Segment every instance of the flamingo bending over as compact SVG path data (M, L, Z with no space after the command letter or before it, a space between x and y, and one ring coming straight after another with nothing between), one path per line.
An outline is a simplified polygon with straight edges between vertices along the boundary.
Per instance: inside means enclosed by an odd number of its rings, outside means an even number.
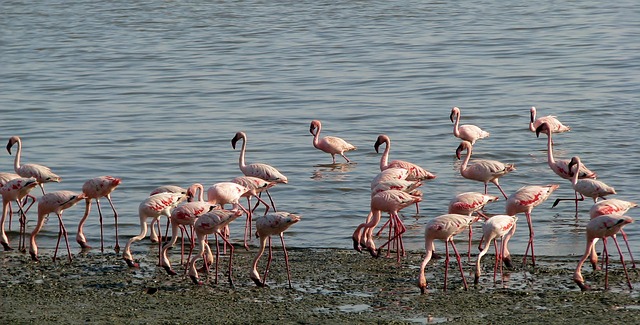
M483 130L479 127L475 125L459 125L461 113L459 107L453 107L450 116L450 120L454 123L453 132L454 136L466 141L468 141L473 145L477 140L489 137L490 133ZM455 122L453 121L455 117Z
M248 243L248 237L247 235L250 230L246 228L249 226L249 216L250 212L240 204L239 200L250 191L250 189L237 183L231 182L220 182L213 185L207 189L207 201L212 204L219 204L224 209L225 204L232 204L232 211L241 210L247 214L247 220L245 227L244 245L246 250L249 250Z
M103 218L100 205L100 198L106 197L114 213L116 243L114 249L118 254L120 248L118 238L118 215L111 198L111 194L121 182L121 179L111 176L99 176L86 181L83 185L82 189L85 199L85 211L83 216L78 225L78 229L76 237L76 241L83 249L90 248L83 233L83 226L90 213L91 207L91 200L95 199L98 210L100 227L101 233L100 237L101 245L101 252L104 252L103 227Z
M596 203L591 207L590 212L590 220L601 215L623 215L632 208L638 207L637 203L614 198L603 200ZM620 229L620 234L622 235L627 247L630 257L632 264L632 268L636 268L635 262L628 240L627 236L623 229ZM597 267L597 254L594 249L592 253L591 259L594 269L598 268Z
M506 214L510 216L514 216L519 213L524 213L526 217L529 229L529 238L527 247L523 259L523 264L526 264L526 258L530 248L531 252L531 258L533 266L535 266L534 241L534 234L531 216L532 209L547 200L548 198L559 186L558 184L551 184L543 186L535 185L524 186L519 189L507 199L506 206ZM506 266L511 268L512 267L510 255L507 251L503 259Z
M628 216L610 215L601 215L590 220L586 227L586 246L585 253L579 261L573 276L574 282L580 287L581 291L586 291L591 288L586 284L581 273L581 269L583 264L592 252L597 239L602 239L604 247L604 254L606 268L605 271L605 290L608 289L608 255L606 241L606 237L612 237L619 253L621 262L626 276L629 288L633 289L630 280L624 261L623 255L614 235L618 232L626 225L633 222L632 218Z
M484 183L484 194L487 194L487 188L488 182L490 182L497 186L505 198L507 200L507 196L499 184L499 178L517 169L513 164L505 164L501 162L493 160L474 160L473 164L468 164L472 154L472 143L468 141L462 141L456 150L456 157L461 160L461 152L466 149L467 153L465 158L460 167L460 174L465 178L482 182Z
M16 142L18 147L14 161L14 169L17 174L25 178L34 177L38 182L38 184L41 188L43 194L45 194L44 183L51 182L61 182L61 177L51 171L49 167L37 164L25 164L21 165L20 162L22 147L21 137L17 136L12 136L8 142L6 148L11 156L11 149Z
M188 193L189 190L177 185L162 185L153 189L149 194L150 196L161 193L180 193L186 196L186 201L191 202L194 198L197 193ZM160 219L152 219L152 220L149 226L154 232L157 227L156 224ZM169 227L169 221L166 226L165 233L165 237L169 236L168 235Z
M38 247L36 241L36 237L43 227L47 217L51 213L56 213L59 223L59 230L58 237L53 259L55 262L61 238L64 235L68 256L69 262L72 263L72 257L68 241L67 232L62 219L62 215L63 211L75 205L80 201L86 198L86 194L82 193L80 194L70 191L54 191L43 195L38 201L38 219L37 224L31 234L30 241L30 248L29 252L33 261L39 261L38 256Z
M549 127L543 130L544 134L549 134L549 130L552 133L560 133L567 132L572 129L562 123L554 116L550 115L542 117L536 118L536 108L531 106L530 113L530 118L529 129L530 131L538 133L537 129L543 124L547 123Z
M496 253L494 268L494 284L496 281L496 276L498 265L500 265L501 280L503 276L502 259L505 255L505 251L509 256L508 249L508 242L515 232L517 219L517 216L501 215L495 215L487 220L483 225L483 242L481 242L480 246L481 251L478 256L476 262L476 268L474 280L474 284L478 284L481 273L481 259L488 251L492 241L493 241ZM498 248L497 239L501 238L501 243L500 248ZM482 244L485 248L481 248Z
M575 201L576 209L576 217L577 215L577 211L578 201L583 201L585 196L592 198L595 204L599 198L612 194L616 194L615 189L601 181L587 178L583 179L578 179L580 167L582 166L581 159L577 156L573 156L568 166L573 174L571 180L572 186L575 192L580 195L580 198L573 199L561 198L556 199L552 207L555 207L560 201L569 200Z
M381 133L374 144L374 149L378 154L380 145L386 144L385 149L380 160L380 170L383 171L389 168L402 168L407 170L408 172L406 179L410 181L419 181L435 179L436 175L417 165L416 164L401 160L395 160L388 162L391 145L391 139L386 135Z
M0 187L4 186L8 181L18 178L20 178L20 175L14 173L4 172L0 172ZM31 199L31 203L23 210L24 214L26 214L29 210L36 200L35 196L28 194L26 197ZM11 227L13 211L13 210L10 204L9 206L9 210L8 214L9 218L9 225L8 229L11 230ZM25 202L27 201L23 202L23 206L27 203Z
M237 132L231 142L233 148L236 149L236 144L239 140L243 141L239 158L239 168L244 175L257 177L269 181L277 183L288 183L288 179L275 168L269 165L261 163L255 163L247 165L245 163L245 156L247 140L247 135L243 132ZM277 211L268 189L265 190L269 198L274 211Z
M290 270L287 250L285 245L283 233L291 226L301 220L301 216L286 212L272 212L255 220L256 226L256 234L260 240L260 247L253 261L252 269L250 273L250 277L258 287L266 287L266 281L272 259L272 250L271 235L277 235L280 237L285 259L289 288L292 288ZM262 280L257 270L259 261L265 249L268 240L269 252L268 259Z
M448 214L461 214L470 216L474 213L479 212L477 213L486 219L486 216L478 211L482 210L489 203L497 201L498 197L477 192L465 192L458 194L450 200L448 207ZM468 261L470 261L472 237L472 225L469 228L468 255Z
M38 181L34 178L25 178L21 177L8 181L5 185L0 188L0 194L3 200L2 217L0 221L0 243L6 252L13 249L9 245L9 241L6 235L4 226L11 201L15 201L20 211L20 229L19 250L23 249L26 224L26 216L21 202L29 193L34 187L38 186Z
M352 145L341 138L332 136L326 136L320 139L320 134L322 126L320 120L313 120L310 124L310 133L314 136L313 141L313 146L318 149L325 152L330 154L332 157L332 164L336 164L335 155L337 154L341 155L345 159L347 163L351 162L349 158L346 157L345 152L356 150L356 146Z
M425 228L425 245L426 255L420 267L418 285L422 294L426 294L427 284L425 273L425 269L433 254L434 240L439 239L445 241L445 267L444 286L443 290L446 291L447 285L449 258L449 245L450 243L455 253L465 290L469 289L468 288L463 269L460 256L456 248L453 238L455 235L463 231L479 218L458 214L445 214L436 217L428 221Z

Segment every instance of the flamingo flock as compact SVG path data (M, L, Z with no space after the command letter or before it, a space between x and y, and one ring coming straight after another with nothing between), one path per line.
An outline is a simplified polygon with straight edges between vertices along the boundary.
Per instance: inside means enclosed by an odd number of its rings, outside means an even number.
M234 246L230 240L229 224L245 214L244 248L250 251L249 243L253 235L259 238L259 246L248 274L257 287L269 287L266 281L273 258L271 236L279 235L286 265L288 287L293 288L289 261L283 233L302 219L300 215L277 210L270 189L289 182L288 178L274 167L263 163L245 163L245 157L248 140L246 132L237 132L231 140L231 147L236 150L237 142L243 140L237 163L242 176L215 183L206 189L201 183L194 183L186 189L176 185L159 185L140 201L138 212L140 232L127 241L121 256L128 267L139 268L140 264L133 256L132 245L145 238L150 227L150 240L157 244L158 265L172 276L177 275L167 252L182 238L180 265L195 285L202 285L201 273L207 273L215 261L215 284L218 280L218 264L224 254L228 259L227 277L230 285L234 286L232 269ZM437 238L445 243L443 291L447 289L449 258L449 247L453 248L464 289L468 289L464 267L453 237L468 230L467 261L471 262L472 225L477 222L483 224L475 263L474 284L479 285L483 270L481 262L493 242L495 249L494 284L500 268L501 284L505 284L503 268L514 269L508 246L509 241L516 233L518 214L524 214L529 230L529 238L521 265L525 267L530 253L532 267L536 265L534 245L534 227L533 209L549 199L561 184L533 184L524 186L509 195L500 187L499 178L508 182L509 174L517 171L513 164L492 160L471 158L474 144L491 141L488 132L475 125L460 125L461 108L453 107L449 119L454 124L453 135L461 142L451 150L459 160L466 154L459 168L460 175L465 179L483 183L485 191L458 193L452 196L446 213L427 220L424 233L425 256L419 267L418 286L423 294L429 291L425 271L430 261L440 259L435 246ZM5 232L5 220L14 213L11 203L15 205L19 213L20 227L19 250L26 251L27 212L34 202L38 202L37 224L31 234L29 252L33 261L40 262L36 240L49 213L56 213L59 232L54 254L56 260L61 238L65 240L69 263L72 257L62 213L84 199L86 208L77 228L76 241L82 249L91 249L82 230L90 214L92 200L96 201L101 232L100 249L104 253L103 220L100 198L106 198L113 210L116 233L114 251L119 255L118 228L118 215L111 195L122 182L120 178L108 175L87 179L80 192L66 191L45 192L44 183L62 182L62 178L43 165L20 163L23 142L19 136L11 136L7 144L8 153L17 144L14 162L14 173L0 173L0 194L3 200L0 241L5 251L13 249ZM589 196L594 203L590 211L591 219L585 228L586 244L584 255L580 258L572 279L582 291L590 290L581 272L583 263L589 258L594 270L600 270L595 245L600 239L603 243L603 264L606 268L604 289L608 288L609 255L606 244L608 238L612 238L617 248L627 279L628 287L632 288L622 252L615 237L619 233L623 236L634 268L635 262L623 228L634 220L625 214L637 203L605 197L617 194L614 188L597 179L597 175L586 167L578 155L566 160L554 159L552 136L572 130L553 116L536 117L537 109L531 106L529 131L547 135L547 163L551 170L563 179L568 180L575 193L575 198L556 198L553 207L565 200L574 200L578 217L578 202ZM389 258L394 250L398 264L406 254L402 236L406 230L400 212L415 204L417 214L424 195L421 187L437 176L415 163L396 159L390 161L391 139L387 134L379 134L373 146L376 153L385 145L379 164L379 172L372 175L369 212L364 221L358 224L352 236L354 250L361 252L366 249L374 259L382 256L385 247ZM336 165L336 155L340 155L347 164L355 163L345 155L357 147L336 136L321 136L321 120L311 120L309 131L313 136L312 147L331 155L332 165ZM505 202L504 214L490 215L484 212L485 205L500 202L504 198ZM269 255L264 272L259 272L259 260L268 246ZM501 193L501 197L488 194L488 183L493 183ZM29 193L38 185L41 189L43 196L37 198ZM261 203L265 212L257 218L253 215ZM376 241L387 227L388 232L380 246ZM189 238L189 253L185 260L185 237ZM375 233L384 213L388 215L388 219ZM160 225L163 219L168 223L164 236ZM212 252L210 239L215 239L215 258ZM201 259L204 267L196 268L196 262ZM265 192L270 201L260 198ZM224 247L221 255L220 238ZM252 197L258 201L252 206ZM196 254L191 250L198 245Z

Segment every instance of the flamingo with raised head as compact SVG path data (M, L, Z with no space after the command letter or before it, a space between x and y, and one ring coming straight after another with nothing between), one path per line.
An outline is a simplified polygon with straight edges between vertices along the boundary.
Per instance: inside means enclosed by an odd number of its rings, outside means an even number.
M481 216L486 219L485 215L479 211L483 209L489 203L497 201L498 197L477 192L464 192L458 194L451 199L448 206L448 214L461 214L470 216L476 212ZM469 227L468 254L468 261L470 261L471 251L472 235L473 233L472 226Z
M434 240L439 239L445 241L445 265L444 286L443 290L446 291L447 285L449 258L449 244L453 248L462 278L465 290L469 289L468 287L462 267L461 259L452 237L466 229L474 222L478 220L477 217L473 217L468 215L454 214L445 214L436 217L428 221L425 228L425 245L426 255L421 264L418 281L418 285L422 294L426 294L427 284L425 273L425 269L433 254Z
M596 203L590 208L590 220L601 215L623 215L629 211L632 208L638 207L637 203L614 198L603 200ZM627 236L623 229L619 229L631 258L632 268L636 268L635 260L630 247ZM597 269L597 254L594 247L591 258L594 269Z
M257 177L269 181L277 183L288 183L288 179L274 167L263 163L255 163L247 165L245 163L245 156L247 141L247 135L243 132L237 132L231 141L232 146L235 150L238 141L242 139L242 145L239 160L239 168L244 175ZM265 190L270 200L271 206L276 212L277 210L268 189Z
M533 185L523 186L508 198L506 204L506 215L515 216L519 213L524 213L526 217L529 229L529 238L526 250L523 259L523 264L526 264L526 259L530 248L531 252L531 258L533 266L535 266L534 239L534 234L531 215L533 208L539 205L548 199L549 197L559 186L558 184L543 185L545 186ZM512 267L510 255L507 251L503 258L504 263L508 267Z
M45 194L44 183L53 182L59 182L62 180L60 176L52 172L50 168L39 164L25 164L21 165L20 163L22 147L22 142L20 136L12 136L8 142L6 148L11 156L11 149L16 142L18 146L14 161L14 169L16 173L22 177L27 178L34 177L38 182L38 184L41 188L43 194Z
M498 265L500 266L501 280L503 276L502 259L506 253L508 256L508 242L515 232L517 219L517 216L501 215L495 215L487 220L483 225L483 240L480 244L479 248L481 251L478 255L476 262L476 268L474 280L474 284L478 284L481 273L481 259L488 251L492 241L494 245L496 254L494 268L494 284L496 281L496 277ZM501 244L499 249L497 242L497 238L501 239Z
M221 237L225 244L230 247L228 267L228 281L233 288L232 267L232 263L234 248L232 244L227 239L224 231L232 221L242 215L243 211L239 210L234 211L213 209L197 218L194 224L194 228L198 239L200 249L198 254L195 254L188 263L188 274L194 284L201 285L202 283L199 279L198 272L195 265L198 258L203 257L206 271L213 260L213 257L210 248L206 241L207 236L213 234L216 239L216 271L215 282L217 285L218 279L218 266L220 258L218 241L218 237Z
M589 178L579 179L579 171L582 165L580 158L577 156L573 156L568 166L572 173L571 183L575 192L580 195L580 198L557 198L552 206L553 208L561 201L569 200L570 201L575 201L576 211L576 218L578 213L578 202L583 201L585 196L593 199L595 204L599 198L603 198L608 195L616 194L615 189L601 181Z
M543 133L548 134L550 130L553 133L560 133L567 132L572 129L561 122L554 116L550 115L536 118L536 108L531 106L530 113L530 118L529 129L530 131L538 133L537 129L543 124L546 123L548 124L548 128L542 130Z
M436 175L421 167L413 163L402 160L394 160L389 163L389 157L391 145L391 139L386 135L381 133L374 144L374 148L377 153L379 152L379 147L383 144L385 144L385 149L380 160L380 170L383 171L389 168L402 168L408 170L408 176L405 178L410 181L419 181L435 179Z
M320 139L320 134L322 127L320 120L313 120L310 124L310 133L314 136L313 141L313 146L318 149L325 152L330 154L332 158L332 164L336 163L335 155L339 154L345 159L347 163L351 162L349 158L345 156L345 152L352 151L356 150L357 148L343 139L338 137L330 136L326 136Z
M615 234L619 232L624 226L633 222L632 218L628 216L612 215L601 215L590 220L586 227L586 246L585 253L579 261L573 276L574 282L579 286L582 291L586 291L591 288L586 284L581 273L582 266L586 260L593 253L593 247L598 239L602 239L604 247L605 271L605 290L608 289L608 255L606 241L606 237L612 237L617 248L624 271L627 278L627 283L630 289L632 289L631 283L624 261L623 255L617 241Z
M29 252L33 261L39 261L38 256L38 247L36 241L36 237L43 227L47 218L50 213L54 213L57 215L59 223L59 230L58 237L53 259L55 262L61 238L64 237L68 254L68 259L71 264L72 260L72 257L68 241L67 232L62 219L62 215L63 211L75 205L86 197L86 194L82 193L79 194L71 191L55 191L44 194L38 201L38 220L36 226L31 234L30 241L30 248Z
M0 243L6 251L12 250L5 232L5 221L8 213L10 202L15 201L20 211L20 236L18 248L20 250L24 249L24 242L26 222L26 215L23 209L22 202L23 198L25 198L34 187L38 186L38 181L34 178L26 178L20 177L8 181L4 186L0 187L0 194L3 200L2 217L0 221Z
M536 134L539 138L540 133L547 134L548 138L547 145L547 161L550 168L554 173L564 179L571 180L573 174L569 168L570 159L555 159L553 153L553 146L552 137L548 131L551 127L548 123L543 123L535 129ZM585 178L596 178L597 174L589 169L585 165L581 165L579 171L578 178L582 179Z
M114 214L115 232L116 242L114 248L115 252L118 253L120 249L118 238L118 215L111 198L111 194L121 182L121 179L111 176L100 176L88 180L84 183L82 189L85 199L85 211L83 216L78 225L78 229L76 237L76 241L83 249L90 248L83 231L84 224L89 216L91 208L91 201L95 199L99 215L99 220L101 233L100 237L101 247L101 252L104 252L103 227L103 218L99 199L105 197L108 201Z
M454 136L466 141L468 141L473 145L477 140L489 137L490 133L483 130L479 127L475 125L465 124L467 125L459 125L461 113L459 107L453 107L450 116L450 120L454 123L453 132Z
M171 212L177 205L185 199L185 195L180 193L160 193L148 197L139 204L140 233L129 240L126 245L123 254L123 258L129 267L139 267L139 264L134 262L130 248L133 243L141 240L146 236L147 230L147 218L159 219L163 215L170 219ZM152 242L158 242L159 246L158 251L160 256L162 242L158 239L158 235L152 227L151 232ZM159 255L159 263L161 262Z
M290 227L301 220L301 216L286 212L274 212L258 218L255 220L256 228L256 234L260 240L260 247L253 261L250 277L258 287L266 287L266 281L272 259L272 246L271 237L276 234L280 237L285 259L289 288L292 288L291 279L291 275L287 250L285 245L283 233ZM265 249L268 240L269 252L268 259L262 279L258 271L258 263Z
M507 164L494 160L474 160L473 163L469 164L473 148L472 143L468 141L462 141L456 150L456 157L461 160L461 152L466 149L466 156L460 167L460 174L465 178L472 180L479 181L484 183L484 194L487 194L487 187L489 182L494 183L506 199L508 198L499 183L499 178L517 169L513 164Z

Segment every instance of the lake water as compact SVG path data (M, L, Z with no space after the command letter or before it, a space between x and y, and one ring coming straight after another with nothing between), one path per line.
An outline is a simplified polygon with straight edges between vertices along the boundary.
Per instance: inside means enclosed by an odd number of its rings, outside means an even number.
M449 199L461 191L483 191L482 183L461 178L454 154L459 142L453 135L449 114L453 105L462 108L462 123L476 124L492 134L475 145L474 157L514 163L518 169L500 180L505 192L512 193L523 185L557 183L562 185L549 201L533 210L536 250L538 255L582 255L590 201L581 202L577 221L571 202L551 209L554 198L574 195L569 182L556 176L546 164L546 139L528 131L529 108L536 105L539 115L555 115L574 130L555 137L557 159L577 155L625 200L639 201L637 179L640 175L638 122L640 118L640 8L635 1L509 1L168 1L1 1L0 5L0 140L17 134L23 138L23 163L41 163L63 177L62 183L46 185L47 190L80 190L85 180L105 174L124 179L112 196L119 213L121 244L139 232L137 206L155 186L171 184L187 187L196 181L207 186L242 175L238 167L239 150L232 149L230 141L238 130L248 133L247 162L264 162L276 167L289 178L289 184L276 186L271 192L279 210L297 213L304 217L286 233L287 246L350 248L353 229L364 220L369 210L370 182L379 171L379 157L372 147L379 133L392 138L391 158L415 162L439 176L421 188L425 193L418 218L412 206L403 211L408 249L422 249L424 224L431 218L446 212ZM313 148L308 124L315 118L323 121L322 135L340 136L359 148L348 155L356 164L329 166L331 156ZM38 240L44 254L54 248L58 225L53 215ZM83 212L83 203L63 214L76 252L75 228ZM528 237L524 215L510 249L516 254L523 254ZM86 228L88 242L96 247L100 238L95 206ZM113 246L114 227L108 203L103 199L107 245ZM626 228L633 250L640 250L640 228L633 223ZM232 239L241 243L244 220L232 224ZM13 171L13 157L5 153L0 162L0 171ZM503 199L486 207L488 213L504 213ZM9 239L17 246L16 219ZM28 232L34 227L36 213L29 214ZM138 253L149 241L133 246ZM489 193L500 194L492 184ZM627 213L637 217L639 209Z

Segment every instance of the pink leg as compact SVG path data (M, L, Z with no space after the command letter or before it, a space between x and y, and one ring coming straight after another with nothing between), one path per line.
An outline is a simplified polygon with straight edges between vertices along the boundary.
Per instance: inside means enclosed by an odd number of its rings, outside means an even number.
M264 275L263 278L263 286L266 286L266 280L269 270L272 259L272 249L271 236L268 237L269 247L269 253L267 262Z
M228 239L223 236L222 238L230 248L228 268L228 279L231 287L235 287L234 286L232 275L232 261L234 249L233 245L228 241Z
M608 273L609 257L606 245L606 238L603 238L604 251L604 255L605 255L603 259L605 260L605 290L608 290Z
M116 241L114 249L117 255L118 252L119 254L120 247L118 237L119 239L118 232L118 214L112 202L112 200L109 193L106 197L114 213L115 231L115 237Z
M622 236L626 244L627 249L630 255L630 257L632 264L632 268L636 268L635 260L634 259L628 242L626 233L621 229L620 228L620 233Z
M453 240L450 240L450 243L454 251L461 275L465 290L468 290L468 287L465 276L462 266L460 254L458 253L457 249Z
M288 252L287 252L284 240L283 233L280 233L280 236L284 254L285 256L285 261L287 272L288 281L289 285L289 288L292 289L291 279L290 268L288 258Z
M101 252L104 252L104 248L103 231L103 217L101 212L101 208L99 198L96 198L97 207L99 214L99 219L100 229L101 235L100 233L101 248Z
M624 258L621 250L618 244L616 236L614 234L613 239L615 244L617 248L618 252L620 256L621 263L623 267L625 275L626 276L629 288L631 290L633 289L631 283L626 266L624 262Z
M445 267L444 284L443 291L446 291L447 289L448 272L449 260L450 262L449 255L449 250L447 242L445 240L445 259L444 264L445 262Z

